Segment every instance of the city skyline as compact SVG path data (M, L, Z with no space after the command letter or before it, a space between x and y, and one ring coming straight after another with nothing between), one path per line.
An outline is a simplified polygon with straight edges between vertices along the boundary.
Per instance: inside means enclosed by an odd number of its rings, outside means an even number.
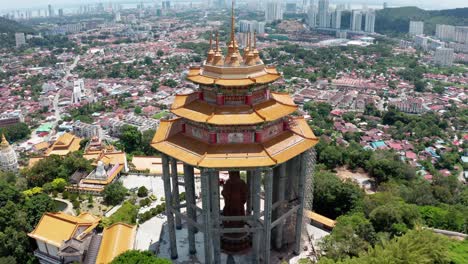
M410 6L415 6L424 9L447 9L467 7L466 1L462 0L453 0L448 3L434 0L425 1L421 0L412 1L402 0L385 1L365 0L360 1L358 0L351 0L349 1L343 0L330 1L330 5L343 4L359 5L382 6L384 2L388 3L389 7ZM109 3L95 0L84 0L80 1L72 0L52 0L40 3L39 5L37 1L31 0L26 0L14 1L14 2L2 0L0 3L0 10L21 9L35 9L42 8L46 9L49 4L58 7L73 7L86 4ZM146 1L135 1L115 0L111 3L136 4L141 2L154 4L156 2ZM204 2L203 0L193 1L188 1L182 0L174 2L193 2L197 3ZM299 0L295 1L298 5L302 5L302 1ZM289 2L294 2L292 1L284 1L284 3ZM248 1L244 1L239 3L250 2Z

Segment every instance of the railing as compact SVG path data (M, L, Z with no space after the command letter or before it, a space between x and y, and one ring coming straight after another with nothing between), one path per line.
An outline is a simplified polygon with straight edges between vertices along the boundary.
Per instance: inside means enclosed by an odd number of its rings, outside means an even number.
M34 253L35 256L41 260L45 261L46 263L55 264L59 264L63 263L61 259L61 258L54 256L48 254L38 250L35 250ZM39 262L43 263L42 261Z

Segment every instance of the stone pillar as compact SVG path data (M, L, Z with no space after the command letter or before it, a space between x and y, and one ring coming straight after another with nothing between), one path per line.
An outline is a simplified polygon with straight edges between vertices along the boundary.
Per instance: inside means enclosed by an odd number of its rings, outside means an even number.
M298 195L299 207L296 216L295 236L295 240L294 253L296 254L300 254L301 248L301 239L303 219L304 199L304 191L306 178L311 171L307 170L309 160L311 155L311 151L309 150L300 155L300 169L298 187Z
M192 205L196 205L195 199L194 188L194 169L191 165L184 164L184 178L186 198L187 210L187 216L192 219L196 222L196 210L190 206ZM187 221L188 229L189 254L196 254L195 239L195 230L197 229L188 222Z
M264 263L269 264L270 262L271 238L271 230L272 208L272 202L273 180L273 172L271 168L265 169L264 179L264 187L265 191L264 210L264 241L265 245L264 246Z
M252 263L259 263L261 255L261 248L262 240L261 242L262 230L260 229L261 225L259 220L260 218L260 200L261 178L261 170L257 169L252 172L252 187L253 185L252 192L252 197L253 219L254 223L253 227L258 228L254 231L253 238Z
M180 212L180 208L179 207L180 203L179 190L178 179L177 164L177 160L173 158L171 158L171 166L172 190L173 206L175 206L177 211ZM182 227L181 218L176 213L175 219L176 229L180 230Z
M245 173L247 173L247 183L249 190L248 198L246 206L246 215L251 215L252 213L253 194L253 186L252 179L253 171L251 170L249 170Z
M212 171L210 177L210 181L211 203L211 214L213 226L212 235L213 246L214 264L221 264L221 254L220 231L219 233L220 225L220 215L219 194L220 196L219 189L219 171Z
M274 177L278 179L277 184L277 202L284 202L285 198L286 173L286 164L284 163L280 165L279 164L277 172L279 174ZM275 229L275 248L280 250L283 244L283 231L284 221L283 221L277 225ZM285 205L283 204L276 208L277 212L276 211L277 218L281 217L285 212Z
M203 222L204 228L203 232L204 238L204 243L205 263L212 263L212 238L211 233L212 229L211 212L210 208L211 206L209 196L210 198L210 172L206 169L202 169L201 174L201 189L202 193L203 215Z
M167 222L169 237L171 256L172 259L176 259L178 257L176 240L176 236L174 222L174 217L171 211L172 207L172 200L171 187L169 167L169 159L166 154L162 154L162 166L163 174L164 188L165 196L166 210Z

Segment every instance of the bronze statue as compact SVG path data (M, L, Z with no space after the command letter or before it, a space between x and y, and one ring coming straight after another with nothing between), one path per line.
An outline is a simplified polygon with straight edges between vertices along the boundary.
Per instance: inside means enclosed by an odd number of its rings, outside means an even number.
M223 188L222 194L224 198L225 204L223 211L223 216L245 216L245 210L244 205L247 201L248 195L248 187L246 183L240 178L240 171L229 171L229 178L224 185ZM223 223L224 227L244 227L244 221L224 221Z

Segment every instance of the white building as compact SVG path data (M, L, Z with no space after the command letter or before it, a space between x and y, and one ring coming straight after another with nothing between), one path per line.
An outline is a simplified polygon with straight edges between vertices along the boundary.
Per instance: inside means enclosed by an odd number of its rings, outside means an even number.
M121 22L121 13L119 12L118 11L115 15L115 22Z
M456 27L455 28L455 41L459 43L468 43L468 27L464 27L458 26Z
M253 20L252 21L246 20L241 20L239 23L240 32L256 32L259 34L264 34L265 32L265 22L260 22Z
M16 45L17 48L21 46L26 44L25 35L24 33L15 33L15 37Z
M351 30L354 31L361 31L362 29L362 14L360 10L354 10L352 11L351 20Z
M72 126L74 135L75 135L82 138L102 138L103 134L102 129L99 125L95 125L89 124L82 122L78 119Z
M438 24L436 26L436 37L442 40L449 41L451 41L455 39L455 26L450 25Z
M329 25L329 1L327 0L319 0L318 5L318 13L319 27L323 28L327 28Z
M332 14L331 12L331 28L338 29L342 28L341 27L341 10L336 9Z
M452 66L454 59L454 50L450 48L439 48L437 49L436 49L433 60L435 64L442 66Z
M84 81L83 79L79 79L75 81L74 82L73 91L71 101L72 104L81 102L85 87L84 86Z
M266 6L265 15L265 19L267 22L271 22L277 20L282 20L283 18L283 11L280 3L278 2L268 2Z
M316 7L310 6L307 13L307 25L311 28L315 28L317 25L317 12L315 8Z
M14 172L18 171L18 166L17 157L15 152L6 139L4 135L2 135L2 139L0 145L0 170L5 171L10 171Z
M364 31L366 32L373 33L375 32L375 17L376 19L375 12L372 10L370 10L366 12L365 17L365 27Z
M418 35L422 35L424 31L424 22L422 21L410 21L409 28L409 35L414 36Z

